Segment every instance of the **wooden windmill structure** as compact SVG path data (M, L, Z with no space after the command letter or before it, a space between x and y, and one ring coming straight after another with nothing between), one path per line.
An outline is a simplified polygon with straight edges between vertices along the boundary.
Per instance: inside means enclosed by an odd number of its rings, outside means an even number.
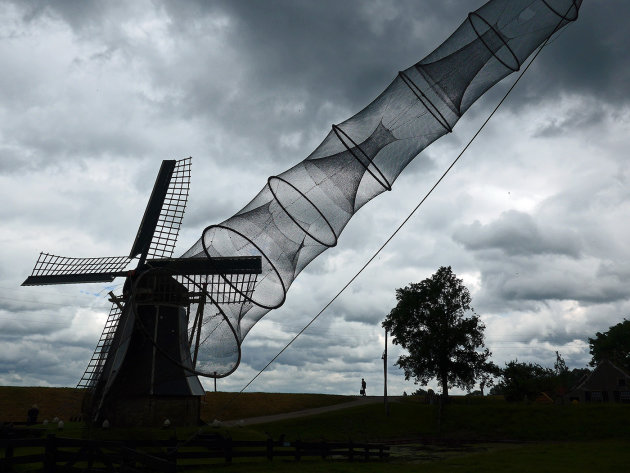
M93 258L70 258L41 253L31 275L22 285L38 285L111 282L118 277L126 277L122 295L117 296L110 292L112 306L100 339L78 386L86 389L84 413L89 421L96 422L106 419L113 425L160 425L166 418L176 425L191 425L199 421L200 397L205 393L197 375L202 374L195 369L201 341L200 335L204 321L204 308L208 303L241 304L251 293L261 268L260 257L172 258L183 217L189 192L191 159L163 161L129 256ZM135 269L126 269L136 260ZM190 312L191 305L197 308L194 314Z

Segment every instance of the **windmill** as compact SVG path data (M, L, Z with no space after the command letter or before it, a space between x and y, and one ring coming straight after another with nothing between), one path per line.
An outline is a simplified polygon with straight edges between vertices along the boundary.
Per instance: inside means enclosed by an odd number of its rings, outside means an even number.
M243 304L251 294L261 269L261 258L257 256L182 258L172 258L185 210L190 186L191 157L177 161L163 160L129 256L90 258L69 258L41 252L31 275L21 285L39 285L110 282L119 277L125 277L122 295L117 296L110 292L112 305L104 329L91 359L78 385L86 390L84 413L91 422L107 419L114 425L157 425L167 418L177 424L193 424L199 420L200 397L205 393L197 375L213 376L196 369L199 348L204 342L200 331L209 318L204 318L204 307L212 303L214 315L234 329L220 306ZM127 269L133 261L138 262L133 270ZM191 318L191 307L196 307L195 316Z

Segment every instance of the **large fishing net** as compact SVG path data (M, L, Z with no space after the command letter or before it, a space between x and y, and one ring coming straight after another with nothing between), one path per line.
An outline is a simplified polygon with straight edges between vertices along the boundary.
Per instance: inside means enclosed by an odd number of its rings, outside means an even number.
M198 372L220 377L231 373L240 361L240 345L251 328L269 311L281 306L294 279L315 257L336 244L339 236L355 212L377 195L389 190L400 173L425 147L452 130L463 113L494 84L519 69L529 55L556 31L577 18L582 0L491 0L469 16L448 39L424 59L399 73L383 93L359 113L332 128L322 143L306 159L279 175L270 177L264 188L238 213L219 224L207 226L200 239L182 256L186 257L257 256L262 257L262 270L251 293L242 295L247 302L240 304L213 304L212 315L204 326L197 367Z

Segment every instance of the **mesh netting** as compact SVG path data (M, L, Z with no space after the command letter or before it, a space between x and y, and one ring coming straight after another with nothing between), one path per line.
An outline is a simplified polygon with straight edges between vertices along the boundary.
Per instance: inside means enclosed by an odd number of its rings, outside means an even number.
M270 177L266 186L237 214L221 223L207 227L202 236L183 256L187 257L251 255L261 256L263 269L251 294L243 294L248 303L241 305L218 304L216 308L226 316L208 317L207 339L200 349L199 359L206 372L224 374L234 370L240 359L240 344L253 325L269 311L283 304L288 289L297 275L319 254L336 244L339 236L351 217L368 201L390 188L402 170L428 145L450 131L465 111L487 90L506 76L519 69L527 57L559 28L576 19L582 0L492 0L471 14L446 41L424 59L398 74L384 92L355 116L333 127L322 143L306 159L280 175Z

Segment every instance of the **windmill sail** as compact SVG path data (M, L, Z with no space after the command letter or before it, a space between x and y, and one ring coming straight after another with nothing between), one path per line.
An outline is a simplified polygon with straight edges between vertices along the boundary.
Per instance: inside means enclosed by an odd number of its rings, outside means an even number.
M184 215L190 189L191 171L191 158L186 158L175 162L171 175L167 189L148 250L148 257L153 258L170 258L173 254Z
M120 318L122 314L123 307L119 301L113 302L100 338L92 356L85 370L83 375L77 385L78 388L83 388L94 389L100 378L108 355L113 344L116 331L118 327Z
M116 277L127 276L125 269L134 258L140 257L139 266L143 264L147 256L155 258L168 258L172 256L182 222L189 193L191 172L191 158L186 158L178 161L172 160L163 160L148 203L129 256L86 258L63 257L47 253L41 253L30 276L22 283L23 286L38 285L112 282Z
M140 257L140 264L142 264L146 258L150 248L168 190L172 174L176 164L176 160L164 160L161 166L157 177L147 206L129 255L130 258L136 257Z
M110 282L117 277L126 275L125 269L133 259L125 256L112 257L82 258L63 257L41 252L32 273L22 284L23 286L38 285L83 283Z

